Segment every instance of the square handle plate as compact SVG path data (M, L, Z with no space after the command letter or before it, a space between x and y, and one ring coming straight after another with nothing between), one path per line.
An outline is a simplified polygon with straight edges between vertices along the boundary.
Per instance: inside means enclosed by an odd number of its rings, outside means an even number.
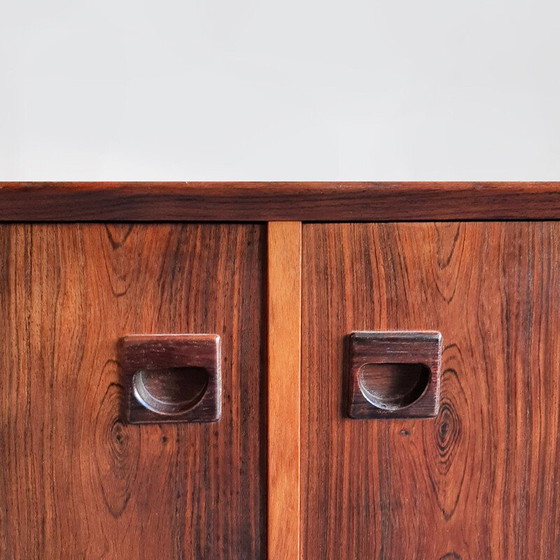
M347 338L348 386L348 413L351 418L360 419L393 418L427 418L436 416L439 408L442 335L437 331L401 331L385 332L363 331L351 333Z
M125 392L125 413L130 423L210 422L218 420L221 414L221 395L220 340L219 335L203 334L191 334L179 335L156 334L126 336L120 340L120 359L122 367Z

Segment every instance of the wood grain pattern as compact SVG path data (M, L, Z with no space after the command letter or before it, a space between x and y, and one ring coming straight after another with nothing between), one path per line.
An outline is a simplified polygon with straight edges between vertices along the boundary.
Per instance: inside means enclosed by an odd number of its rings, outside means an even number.
M301 294L301 223L283 223L269 223L268 228L268 531L268 560L300 560L300 442Z
M560 549L560 364L560 223L317 224L304 226L303 319L304 342L302 368L302 493L303 557L307 560L401 559L408 558L446 560L556 558ZM344 417L343 384L343 336L353 330L440 330L444 341L440 414L433 420L355 421Z
M329 183L291 182L139 183L5 183L0 183L0 221L47 221L64 222L87 221L295 221L391 221L436 220L554 219L560 219L560 182L415 182L363 182Z
M422 418L435 417L439 409L440 387L441 333L421 331L361 331L352 333L346 338L348 370L348 415L355 419L404 418Z
M124 403L125 409L122 414L132 423L192 422L210 422L217 421L221 414L221 341L218 335L189 333L191 334L168 334L130 335L122 338L119 342L119 360L123 373Z
M4 560L48 559L165 559L180 560L262 558L265 554L265 433L261 415L261 334L265 326L262 311L264 242L264 228L254 225L5 225L0 228L0 465L0 557ZM117 340L128 333L207 332L220 334L223 348L223 413L220 422L205 424L127 425L119 413L123 393L117 356Z

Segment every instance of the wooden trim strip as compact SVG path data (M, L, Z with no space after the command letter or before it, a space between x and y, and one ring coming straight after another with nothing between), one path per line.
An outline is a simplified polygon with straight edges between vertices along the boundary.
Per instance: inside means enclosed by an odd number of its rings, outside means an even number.
M300 556L300 401L301 365L301 222L270 222L268 226L268 560L299 560Z
M435 220L560 219L560 182L458 182L376 183L372 182L336 183L284 182L142 183L11 183L0 183L0 221L47 221L64 222L87 221L225 221L255 222L260 221L414 221Z

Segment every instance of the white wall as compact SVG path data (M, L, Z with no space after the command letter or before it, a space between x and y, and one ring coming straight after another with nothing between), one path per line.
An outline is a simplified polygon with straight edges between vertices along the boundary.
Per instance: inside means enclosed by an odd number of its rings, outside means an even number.
M560 7L557 1L530 0L379 0L266 0L100 0L83 3L75 0L0 0L0 180L560 180Z

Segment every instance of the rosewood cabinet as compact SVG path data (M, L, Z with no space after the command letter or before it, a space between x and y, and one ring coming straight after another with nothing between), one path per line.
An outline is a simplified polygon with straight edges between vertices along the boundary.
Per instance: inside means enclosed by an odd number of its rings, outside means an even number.
M301 476L303 559L408 558L445 560L551 558L560 552L560 504L556 488L560 482L560 223L556 222L488 222L312 224L304 225L302 404L301 437L302 463ZM350 331L411 331L437 328L443 335L440 407L436 419L354 420L347 417L342 397L344 353L340 341Z
M42 559L345 560L442 560L556 558L560 543L560 183L345 183L119 183L2 183L0 197L0 559Z
M264 383L261 340L265 325L262 302L263 290L264 227L259 225L225 224L82 224L13 224L0 226L1 378L0 415L1 426L0 469L1 522L0 557L4 559L137 558L213 558L260 557L263 551L266 482L264 469L266 437L262 414ZM117 348L119 338L133 333L218 333L222 343L222 414L219 422L130 425L122 409L126 406Z

